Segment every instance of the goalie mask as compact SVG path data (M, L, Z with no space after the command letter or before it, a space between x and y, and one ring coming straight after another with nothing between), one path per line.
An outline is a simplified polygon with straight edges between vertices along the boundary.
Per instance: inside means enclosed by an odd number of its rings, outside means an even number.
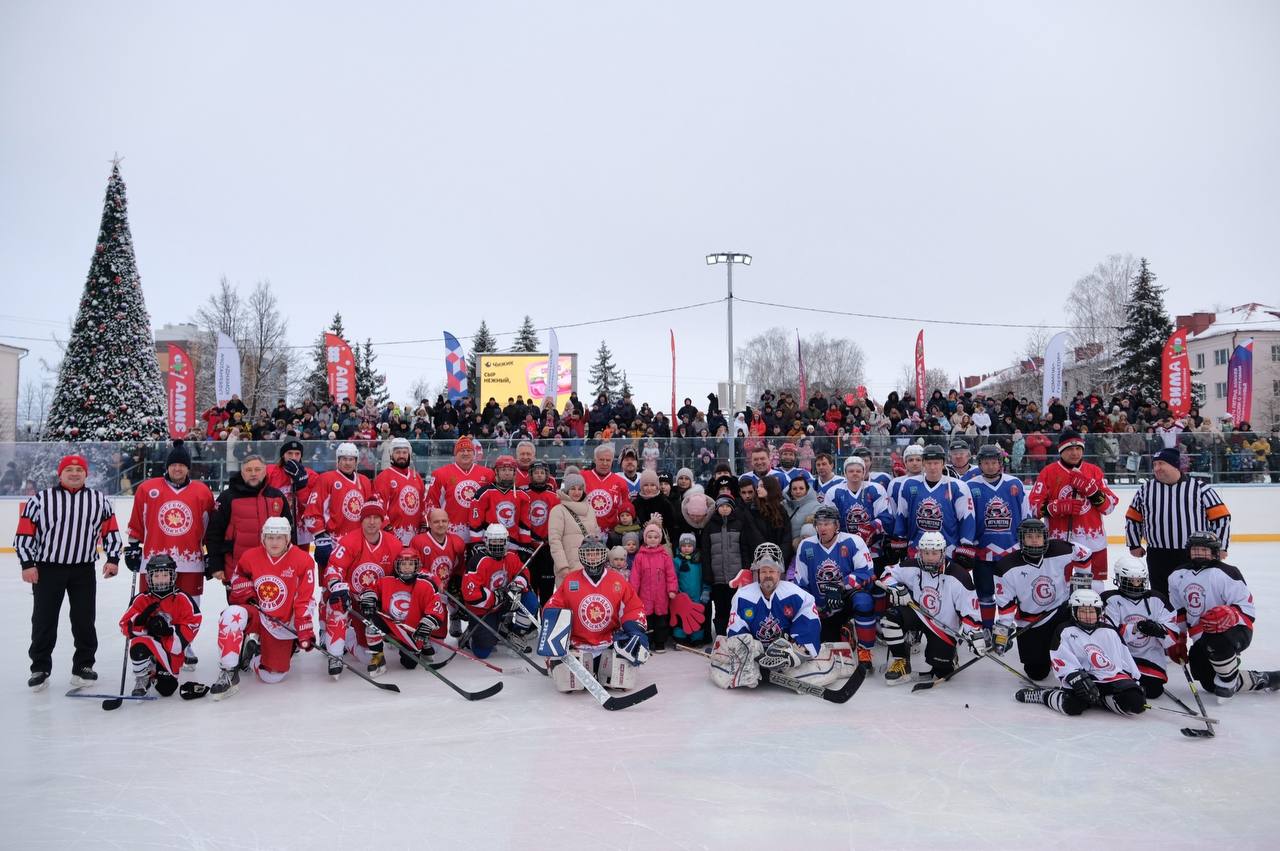
M175 562L169 555L161 553L151 557L148 561L146 567L147 591L154 596L163 598L173 593L176 587L176 577L177 571Z
M602 576L608 561L608 550L603 542L597 537L586 537L580 546L578 554L580 564L587 575L592 581L596 581Z
M505 526L499 523L490 523L485 530L483 537L486 553L493 558L501 559L505 556L509 534Z

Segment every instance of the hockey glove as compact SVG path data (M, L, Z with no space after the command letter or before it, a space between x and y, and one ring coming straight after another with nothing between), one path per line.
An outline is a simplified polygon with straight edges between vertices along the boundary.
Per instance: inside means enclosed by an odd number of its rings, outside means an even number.
M1206 633L1213 634L1223 633L1240 623L1240 617L1238 611L1232 606L1219 605L1205 611L1198 623Z
M536 651L538 655L551 658L561 658L568 653L573 618L571 610L557 608L544 608L542 612L542 622L538 645Z
M336 581L330 584L328 600L329 604L336 609L345 611L348 607L350 603L349 587L346 582Z
M161 640L171 637L174 633L173 628L165 618L158 614L154 614L148 620L146 626L147 634L153 638Z
M857 529L858 536L862 538L864 542L870 542L880 531L878 522L860 524Z
M824 579L817 581L816 585L819 592L829 602L842 602L846 591L846 586L841 580L828 580Z
M649 658L650 652L648 636L642 627L635 621L627 621L622 624L622 629L613 635L613 646L615 654L629 663L636 666L642 665Z
M431 635L439 630L441 626L441 622L431 615L423 615L420 620L413 634L413 638L422 646L429 646L429 639Z
M1099 486L1097 482L1077 469L1070 474L1070 483L1072 488L1083 497L1087 499L1091 497L1099 491Z
M906 551L908 547L908 540L904 538L895 538L891 540L890 545L893 550Z
M749 569L744 568L728 583L730 587L736 589L748 586L754 581L752 573Z
M308 483L309 476L305 468L297 461L290 459L284 462L281 469L290 478L295 495L300 490L304 489Z
M957 564L969 571L973 570L975 566L977 550L972 546L966 545L959 545L953 548L952 560Z
M998 623L993 627L992 634L992 645L996 655L1001 656L1007 652L1011 644L1012 631L1008 625Z
M1064 497L1060 497L1049 502L1047 507L1049 515L1056 518L1062 518L1079 516L1085 514L1089 510L1090 504L1086 499Z
M1072 567L1069 583L1072 590L1088 590L1092 588L1093 584L1093 576L1091 568L1087 565L1078 565Z
M971 627L966 627L962 633L962 638L968 642L973 653L978 656L985 655L990 651L990 644L984 631L979 629L976 630Z
M1140 620L1136 625L1137 631L1146 637L1161 638L1166 635L1166 631L1164 627L1156 621L1149 619Z
M314 634L312 625L309 620L303 622L295 623L294 628L297 635L297 643L299 648L304 652L308 652L314 648Z
M1188 657L1188 652L1185 633L1178 636L1176 642L1168 648L1167 654L1171 661L1177 664L1186 664Z
M1092 675L1079 669L1066 677L1065 683L1076 696L1092 705L1100 704L1101 700L1101 694L1096 680Z
M905 585L897 584L885 586L888 599L890 605L896 607L909 607L912 597L910 591Z
M142 564L142 546L140 542L131 542L124 551L123 554L127 569L136 574L140 569Z
M802 661L802 657L792 642L785 638L778 638L771 642L759 660L760 667L769 670L779 670L798 666Z
M705 619L705 614L702 605L695 603L686 593L680 593L670 600L670 622L680 628L687 634L692 634L699 631Z
M333 548L333 538L327 531L323 531L315 535L313 542L316 548Z
M378 597L376 592L372 590L366 590L359 595L359 606L361 614L366 618L371 618L377 613L378 605Z
M254 587L252 581L243 577L237 577L232 581L229 591L229 601L235 604L248 604L253 598Z

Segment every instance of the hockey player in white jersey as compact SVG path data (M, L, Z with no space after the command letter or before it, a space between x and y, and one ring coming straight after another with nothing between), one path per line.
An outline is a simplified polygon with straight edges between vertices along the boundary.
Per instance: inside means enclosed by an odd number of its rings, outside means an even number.
M849 644L842 642L820 643L820 629L817 606L812 595L794 583L784 580L780 549L775 544L765 543L757 547L751 567L756 581L739 589L733 597L727 634L716 638L710 660L710 674L714 683L722 688L756 687L761 679L761 668L785 674L807 683L826 686L854 674L856 669Z
M1078 589L1072 592L1067 605L1068 618L1055 630L1050 649L1054 671L1063 687L1045 689L1034 687L1020 689L1014 694L1018 702L1041 704L1062 714L1075 716L1092 707L1105 708L1120 715L1135 716L1145 711L1146 698L1140 685L1138 667L1116 628L1104 620L1101 596L1091 589Z
M1060 540L1048 540L1047 525L1039 518L1027 518L1020 524L1018 532L1020 548L1002 559L996 566L996 600L998 611L993 638L994 649L999 655L1007 650L1009 633L1016 624L1019 657L1027 676L1033 680L1041 680L1050 674L1050 640L1057 627L1067 620L1067 613L1061 607L1068 599L1075 583L1087 587L1091 582L1091 573L1087 578L1089 553L1085 547ZM1067 567L1082 561L1079 571L1069 571ZM1073 575L1074 583L1063 577Z
M1174 612L1164 594L1151 589L1148 568L1143 560L1126 554L1118 559L1113 568L1116 588L1101 594L1105 618L1116 627L1134 659L1140 673L1140 683L1147 698L1154 699L1160 696L1168 679L1165 668L1168 661L1168 649L1175 645L1179 633Z
M907 681L911 672L909 652L904 630L921 631L925 637L925 659L933 667L920 675L928 679L948 676L955 668L957 653L955 634L968 637L976 653L984 653L988 648L978 620L978 604L976 595L966 572L948 563L945 554L946 542L939 532L926 532L917 543L917 556L887 570L883 582L891 605L879 622L880 636L888 647L892 659L885 673L886 685L896 685ZM913 602L927 617L910 606Z
M1169 578L1170 601L1193 644L1185 651L1184 637L1170 652L1169 656L1179 663L1189 661L1192 674L1206 690L1212 690L1222 702L1242 690L1274 692L1280 688L1280 671L1240 671L1240 655L1251 643L1256 612L1251 592L1238 568L1218 560L1221 549L1219 539L1212 531L1193 532L1188 539L1189 563L1175 570Z

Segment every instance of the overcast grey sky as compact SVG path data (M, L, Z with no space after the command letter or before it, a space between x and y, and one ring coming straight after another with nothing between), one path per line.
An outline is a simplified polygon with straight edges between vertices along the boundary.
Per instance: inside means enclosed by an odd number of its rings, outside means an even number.
M739 296L823 308L1008 322L1061 322L1061 302L1072 282L1113 251L1149 256L1174 312L1249 301L1280 302L1280 186L1275 159L1280 148L1280 3L1185 3L345 3L5 3L0 14L0 269L7 297L0 309L0 339L49 357L53 345L2 336L48 337L72 316L88 267L112 153L120 152L146 300L155 325L186 320L223 274L245 287L268 277L282 300L295 344L309 343L337 308L353 337L392 340L472 333L483 316L493 330L514 330L526 312L542 327L687 304L723 296L724 270L703 264L709 251L750 251L756 262L734 277ZM669 394L668 327L680 348L679 394L701 397L725 376L724 304L720 304L670 315L559 332L563 351L579 351L583 367L604 337L643 398L664 404ZM739 304L734 328L739 341L772 325L854 336L867 351L871 391L882 397L911 358L917 323L854 320ZM926 325L927 361L955 375L1006 366L1026 333ZM417 376L443 381L441 345L383 347L379 357L399 398Z

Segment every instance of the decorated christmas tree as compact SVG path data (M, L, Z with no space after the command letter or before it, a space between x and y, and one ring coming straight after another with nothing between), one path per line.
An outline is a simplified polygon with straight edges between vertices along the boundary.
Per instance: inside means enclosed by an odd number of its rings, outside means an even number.
M151 325L143 297L128 223L125 189L117 160L114 164L107 190L98 238L75 322L61 363L55 394L44 434L46 440L77 441L104 441L146 439L167 433L165 414L166 398L154 347Z

